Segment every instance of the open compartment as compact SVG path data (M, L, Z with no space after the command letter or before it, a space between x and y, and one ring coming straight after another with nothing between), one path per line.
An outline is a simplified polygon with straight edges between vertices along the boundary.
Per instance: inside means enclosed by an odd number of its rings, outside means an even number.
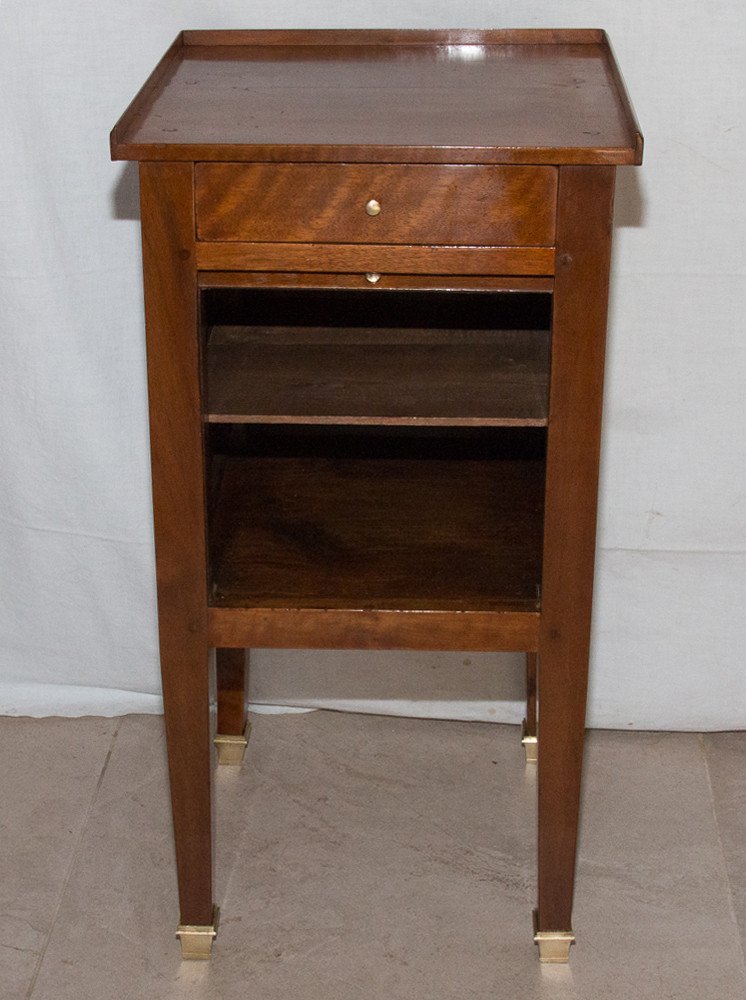
M213 607L323 608L425 610L537 611L540 597L545 444L544 429L455 428L451 429L281 427L234 425L223 437L211 508L209 537L211 569L210 600Z
M215 288L203 291L204 355L204 418L211 423L290 423L544 426L547 420L548 396L550 295L541 293L417 289Z
M210 601L212 608L363 611L535 612L539 609L550 342L551 297L548 293L416 288L210 287L202 290L203 346L203 403L209 470Z

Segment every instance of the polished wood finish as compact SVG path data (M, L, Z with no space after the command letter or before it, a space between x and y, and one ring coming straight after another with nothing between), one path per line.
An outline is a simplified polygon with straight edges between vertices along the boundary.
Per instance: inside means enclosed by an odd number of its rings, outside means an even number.
M614 165L641 162L642 139L607 39L597 30L184 31L111 132L113 158L141 159L143 245L161 655L182 924L209 925L212 920L209 647L216 647L220 728L237 736L245 710L245 648L263 647L527 651L527 723L539 726L538 940L569 943L583 753ZM473 305L482 295L489 321L477 322ZM382 204L379 216L364 212L371 197Z
M540 567L543 466L542 459L490 458L378 458L372 446L373 457L263 457L229 460L224 471L221 493L211 529L212 588L209 603L214 607L243 607L396 610L509 611L538 610Z
M411 29L392 28L388 29L288 29L254 29L184 30L180 37L184 46L243 46L262 45L286 47L291 43L306 46L321 46L325 49L372 44L391 46L404 46L421 45L426 47L453 45L498 45L601 44L607 41L605 31L598 29L546 29L542 28L522 29Z
M548 167L440 165L303 164L248 164L202 163L195 168L197 233L200 240L296 243L430 244L455 245L553 246L556 208L557 169ZM365 208L374 199L379 213L371 216Z
M284 271L288 270L329 272L333 270L364 273L434 274L479 275L490 273L508 275L553 275L555 253L553 248L531 247L450 247L394 246L342 244L198 243L195 250L198 267L202 270L233 270Z
M639 163L643 145L603 31L449 31L430 33L398 31L338 31L325 36L311 32L189 32L179 38L157 80L135 100L111 134L113 158L203 161L331 162L480 164Z
M191 164L142 164L140 169L140 180L154 518L162 680L182 925L209 925L212 921L211 746L210 739L206 577L206 520L204 500L202 423L201 419L194 251L193 172Z
M544 426L547 421L549 364L549 331L417 330L298 328L216 326L212 329L207 349L207 421L219 423L306 423L443 426Z
M528 652L526 659L526 734L532 736L536 736L537 732L537 682L538 656L533 652Z
M247 722L248 662L248 648L216 648L217 701L217 732L222 735L243 735Z
M499 275L415 275L381 274L378 281L373 284L367 279L365 274L296 272L259 272L199 271L198 284L201 289L216 288L305 288L364 289L371 294L379 294L383 289L430 290L437 291L552 292L554 285L552 277ZM377 304L371 299L370 309L375 309Z
M208 612L210 643L215 646L241 645L263 648L416 650L493 651L518 652L538 648L539 611L499 611L477 612L377 610L293 608L228 608L212 607Z
M558 219L558 271L555 281L546 494L539 677L539 842L538 931L570 931L583 750L594 565L597 494L605 340L613 204L614 172L612 168L562 167L560 174L560 195Z

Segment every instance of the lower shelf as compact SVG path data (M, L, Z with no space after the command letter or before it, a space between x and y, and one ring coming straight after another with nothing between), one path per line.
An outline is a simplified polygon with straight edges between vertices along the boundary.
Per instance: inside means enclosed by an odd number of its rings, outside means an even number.
M242 628L262 639L245 645L292 645L439 648L531 648L539 611L544 458L520 456L495 449L452 447L443 458L441 443L419 448L407 457L396 457L363 441L339 454L264 454L226 459L210 529L212 629L221 629L222 645L242 645ZM485 635L479 644L467 641L470 633Z

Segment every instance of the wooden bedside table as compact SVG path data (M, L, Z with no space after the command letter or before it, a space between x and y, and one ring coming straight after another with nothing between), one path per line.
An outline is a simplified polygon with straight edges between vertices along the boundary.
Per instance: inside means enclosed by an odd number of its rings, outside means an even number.
M267 647L526 651L528 684L525 756L538 760L538 903L534 927L542 961L568 961L590 633L606 312L615 165L641 163L642 141L604 32L597 31L194 31L181 33L112 132L112 158L139 160L161 662L181 911L180 936L184 958L208 957L216 930L212 872L210 650L217 649L219 759L239 763L246 743L245 649Z

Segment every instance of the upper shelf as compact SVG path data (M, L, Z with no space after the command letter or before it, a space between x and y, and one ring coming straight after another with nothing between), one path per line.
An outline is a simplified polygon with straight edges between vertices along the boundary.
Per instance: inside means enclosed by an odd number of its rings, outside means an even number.
M212 330L206 350L206 421L216 423L362 424L440 426L546 426L547 420L549 353L549 332L540 330L420 330L277 328L215 326Z
M368 30L296 31L182 31L111 133L113 159L170 160L583 164L632 164L642 162L642 138L605 33L597 30L414 31Z

